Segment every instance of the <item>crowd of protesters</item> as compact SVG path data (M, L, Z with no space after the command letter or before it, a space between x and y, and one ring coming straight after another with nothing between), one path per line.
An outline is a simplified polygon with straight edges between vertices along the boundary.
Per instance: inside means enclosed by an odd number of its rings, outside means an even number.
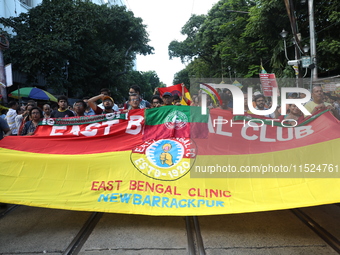
M137 85L132 85L129 90L128 101L117 105L112 97L109 89L101 89L100 94L91 98L86 97L75 102L72 106L68 105L68 98L65 96L58 97L58 106L53 110L49 104L44 104L41 109L34 100L29 100L25 106L19 106L16 101L10 101L8 105L9 110L2 110L0 117L0 141L4 136L15 135L22 136L35 134L34 133L39 123L43 118L65 118L77 116L85 116L111 113L119 111L124 113L134 109L141 109L156 108L164 106L177 105L181 105L182 99L186 105L195 106L201 106L201 91L197 94L193 94L189 100L185 95L184 90L184 85L182 85L182 92L183 98L165 91L161 96L156 87L154 94L150 99L150 102L142 98L141 93L141 88ZM321 86L314 86L311 92L312 98L304 105L307 110L313 114L324 110L329 109L336 118L340 120L340 98L332 95L324 93ZM298 123L302 123L305 117L299 108L294 104L290 104L282 107L286 107L286 115L281 115L282 110L279 106L273 113L264 117L282 120L286 119L292 122ZM208 96L207 98L208 108L217 108L225 110L232 111L233 103L233 98L230 90L226 89L219 91L222 104ZM253 107L257 110L266 110L271 108L271 101L259 92L255 92L252 98ZM288 93L286 98L304 98L306 95L302 93ZM248 107L248 96L245 92L244 101L245 113L252 114Z

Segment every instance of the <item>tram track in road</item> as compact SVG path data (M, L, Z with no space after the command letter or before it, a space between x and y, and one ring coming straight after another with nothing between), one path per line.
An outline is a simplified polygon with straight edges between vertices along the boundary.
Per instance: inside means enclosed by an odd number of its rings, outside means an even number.
M74 255L79 253L82 247L85 243L87 239L90 235L103 215L105 213L97 212L96 212L91 214L91 215L88 219L75 237L63 253L63 255Z
M20 206L21 205L12 205L8 206L8 208L4 210L4 211L0 213L0 220L7 215Z
M312 230L321 238L331 247L339 254L340 254L340 240L333 235L312 218L300 209L291 209L291 212L306 225Z
M337 204L254 214L243 214L212 216L161 217L138 215L115 214L96 212L76 212L10 205L0 212L0 217L2 225L3 245L0 254L49 253L68 255L102 253L122 254L126 253L155 254L159 253L199 255L224 253L229 252L238 252L248 254L255 250L274 251L280 252L284 249L290 249L291 254L299 254L314 251L319 254L340 253L340 232L337 227L340 217L338 217L340 210ZM289 236L288 241L281 241L282 236ZM288 224L287 228L283 232L282 229ZM301 238L290 238L290 236L301 237ZM312 228L316 235L308 229ZM301 222L309 227L304 227Z
M188 254L191 255L196 255L194 254L202 255L206 255L205 251L202 237L199 224L198 217L196 216L186 216L185 218L187 235L188 243Z

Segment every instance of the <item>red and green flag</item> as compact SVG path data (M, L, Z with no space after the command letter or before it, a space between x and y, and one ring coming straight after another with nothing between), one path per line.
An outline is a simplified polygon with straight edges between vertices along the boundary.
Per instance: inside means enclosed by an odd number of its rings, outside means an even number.
M182 91L182 84L177 84L172 86L166 87L162 87L158 88L158 90L161 96L166 92L170 92L173 95L177 95L181 97L182 99L180 103L183 105L187 105L187 104L183 98ZM185 95L188 100L191 100L190 94L187 88L184 85L184 91Z
M159 108L147 109L145 113L145 119L144 140L167 138L179 137L192 138L206 138L208 134L207 121L208 123L208 115L201 115L201 107L195 107L185 106L164 106Z

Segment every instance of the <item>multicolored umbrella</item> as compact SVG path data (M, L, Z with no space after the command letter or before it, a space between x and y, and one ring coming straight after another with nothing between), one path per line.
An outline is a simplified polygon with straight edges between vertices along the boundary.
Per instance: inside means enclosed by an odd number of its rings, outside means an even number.
M46 91L35 87L23 87L25 88L21 88L10 93L8 96L13 98L17 98L18 99L20 97L35 99L40 100L48 100L52 101L57 102L57 98L53 96L53 95Z

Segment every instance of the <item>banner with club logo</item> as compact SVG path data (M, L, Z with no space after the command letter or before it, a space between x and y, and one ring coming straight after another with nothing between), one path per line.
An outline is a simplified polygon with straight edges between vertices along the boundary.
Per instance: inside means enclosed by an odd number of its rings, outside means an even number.
M340 164L339 151L340 139L339 122L328 112L313 116L308 122L296 127L284 127L275 121L271 122L260 117L255 121L256 116L247 116L237 120L230 111L214 109L207 116L202 116L200 108L187 106L166 106L156 109L132 110L125 114L112 114L62 119L46 119L41 122L33 136L6 137L0 141L0 202L60 209L154 215L207 215L237 213L284 209L340 202Z

